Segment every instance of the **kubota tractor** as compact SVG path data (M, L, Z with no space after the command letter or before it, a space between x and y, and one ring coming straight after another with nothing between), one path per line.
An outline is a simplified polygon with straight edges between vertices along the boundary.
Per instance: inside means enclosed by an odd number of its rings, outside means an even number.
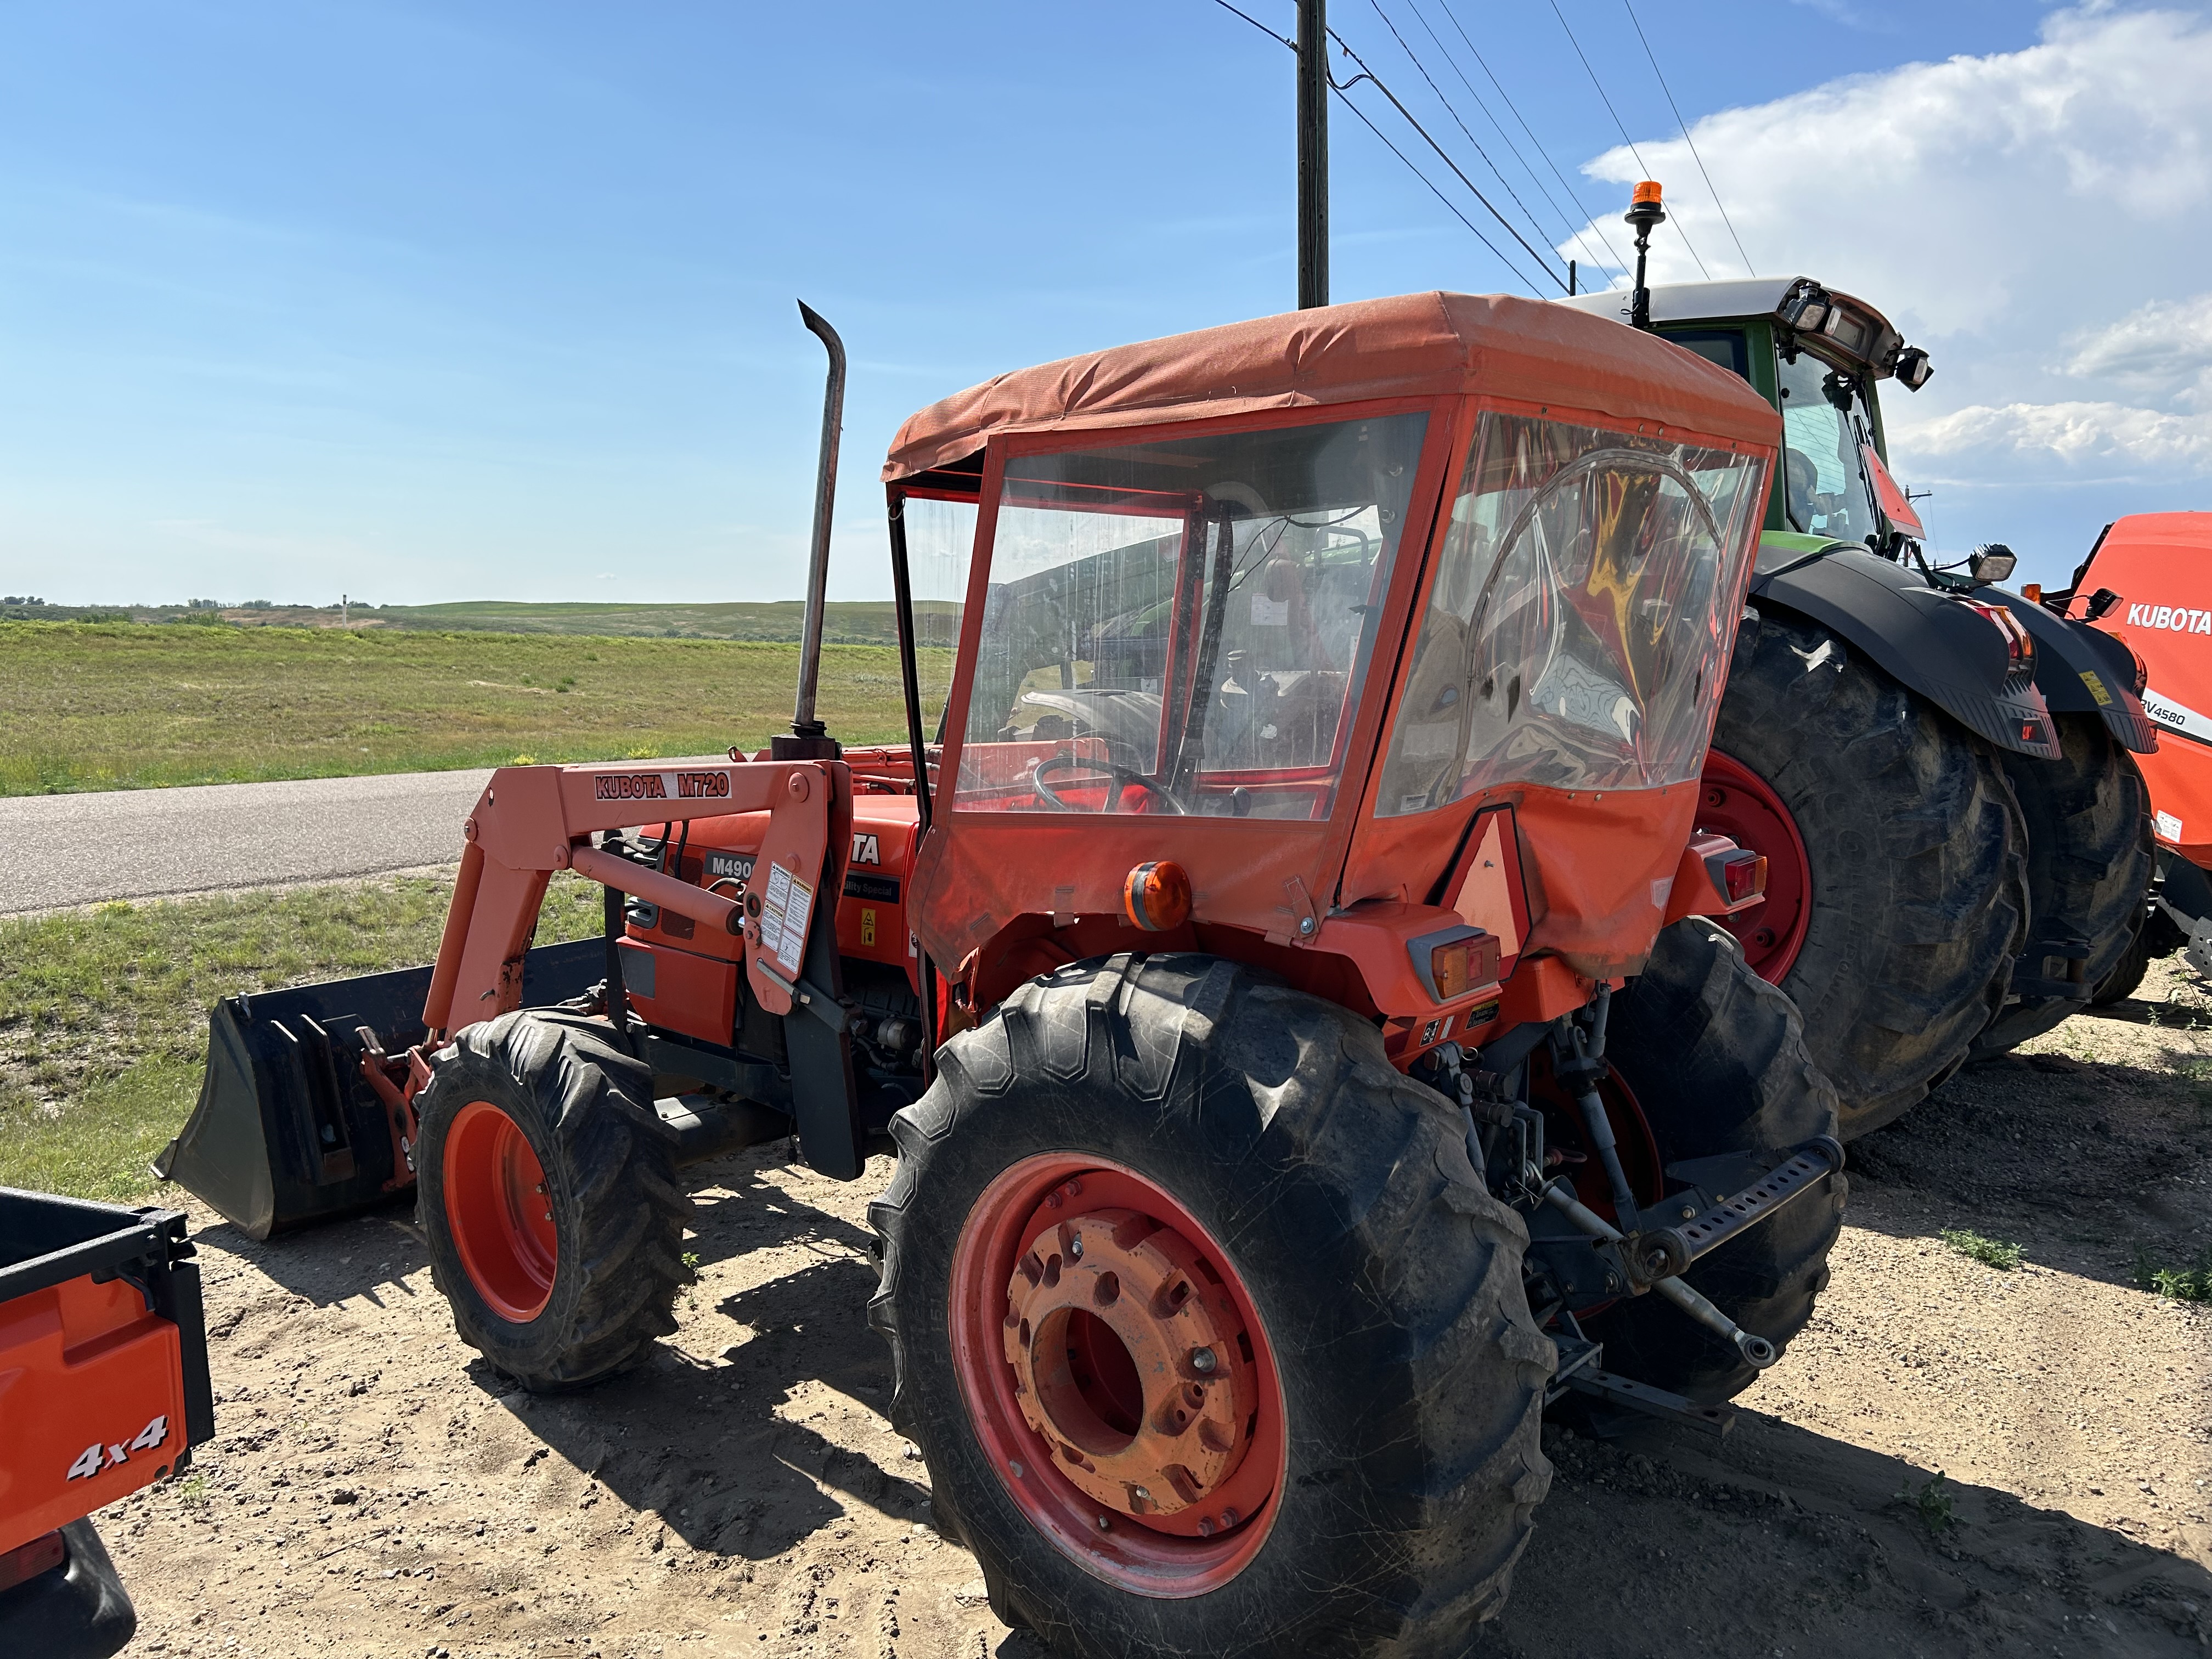
M1991 547L1960 571L1929 566L1917 513L1888 471L1877 385L1893 378L1916 392L1930 377L1929 360L1869 305L1802 276L1649 288L1646 326L1744 379L1783 415L1784 464L1768 500L1746 620L1705 766L1703 824L1768 859L1766 903L1730 922L1756 971L1789 992L1803 1012L1808 1048L1838 1087L1845 1139L1894 1120L1968 1059L2001 1053L2077 1012L2126 951L2151 856L2145 792L2132 756L2156 746L2133 660L2116 642L1995 585L2012 574L2009 551ZM1632 294L1610 290L1560 303L1630 321Z
M359 981L225 1004L203 1102L164 1167L261 1232L414 1182L435 1273L463 1339L530 1389L575 1388L629 1364L673 1323L690 1157L790 1133L815 1170L853 1179L872 1146L895 1151L871 1317L893 1351L893 1419L926 1455L939 1524L975 1552L999 1615L1069 1652L1115 1656L1441 1653L1498 1607L1551 1474L1537 1434L1548 1401L1644 1407L1708 1427L1809 1317L1844 1201L1832 1090L1804 1051L1795 1012L1712 917L1759 902L1759 859L1698 830L1703 754L1726 674L1781 423L1740 379L1644 336L1534 301L1431 293L1273 317L1006 374L911 418L884 468L910 742L842 751L812 718L837 395L834 367L795 729L749 760L501 769L471 814L451 916L418 1024L392 1016L403 981ZM607 887L605 942L530 951L541 895L560 869ZM578 990L579 951L598 949L604 983Z

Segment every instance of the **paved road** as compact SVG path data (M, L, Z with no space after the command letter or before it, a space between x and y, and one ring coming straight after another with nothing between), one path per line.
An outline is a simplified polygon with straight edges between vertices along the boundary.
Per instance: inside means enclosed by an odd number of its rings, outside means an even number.
M0 915L109 900L360 876L458 861L463 822L490 775L487 770L460 771L0 799Z

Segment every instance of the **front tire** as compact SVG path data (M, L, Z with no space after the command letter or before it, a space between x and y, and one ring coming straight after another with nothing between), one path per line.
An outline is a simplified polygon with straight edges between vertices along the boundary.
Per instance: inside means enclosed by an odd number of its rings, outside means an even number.
M1238 965L1187 954L1073 965L1021 988L981 1027L949 1041L928 1094L892 1120L902 1155L893 1187L870 1211L883 1243L883 1285L870 1310L895 1358L894 1422L922 1448L940 1523L974 1550L1000 1618L1092 1659L1206 1655L1443 1656L1463 1651L1471 1625L1498 1612L1551 1473L1537 1439L1553 1347L1531 1325L1519 1269L1527 1232L1468 1164L1460 1114L1389 1066L1376 1029L1334 1004L1267 983ZM1186 1434L1175 1410L1218 1415L1206 1462L1177 1462L1178 1508L1159 1513L1159 1492L1127 1464L1148 1436ZM1201 1341L1183 1351L1175 1284L1195 1286ZM1218 1393L1241 1388L1249 1404L1217 1413ZM1164 1266L1128 1261L1157 1242ZM1111 1248L1116 1283L1092 1270Z
M684 1279L681 1240L690 1203L676 1180L672 1145L653 1109L650 1070L617 1048L602 1021L543 1011L520 1011L465 1029L438 1057L433 1077L418 1098L417 1190L434 1280L451 1306L458 1334L492 1364L535 1393L584 1388L637 1363L658 1337L673 1333L672 1301Z
M1771 891L1802 894L1790 917L1778 916L1775 899L1729 922L1760 974L1785 990L1802 1012L1806 1047L1840 1096L1842 1138L1849 1139L1894 1120L1955 1071L2004 1004L2012 960L2023 945L2027 913L2024 831L2011 791L1990 748L1820 626L1781 615L1765 618L1741 641L1716 725L1699 822L1769 857Z
M1731 1152L1779 1153L1836 1131L1836 1094L1806 1049L1796 1009L1785 995L1750 970L1735 939L1706 918L1692 917L1662 929L1645 971L1613 1000L1607 1054L1643 1113L1663 1165ZM1847 1182L1838 1171L1822 1187L1692 1266L1684 1278L1744 1328L1783 1349L1808 1322L1828 1279L1827 1257L1841 1228ZM1759 1375L1735 1348L1656 1296L1646 1293L1584 1323L1589 1334L1604 1344L1605 1367L1704 1403L1726 1401Z

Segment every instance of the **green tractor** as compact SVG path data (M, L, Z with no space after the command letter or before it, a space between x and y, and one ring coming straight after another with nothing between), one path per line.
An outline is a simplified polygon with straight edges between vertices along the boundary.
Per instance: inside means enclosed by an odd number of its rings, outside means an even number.
M1802 276L1601 291L1562 302L1647 328L1746 380L1783 413L1786 442L1704 779L1703 825L1767 858L1766 903L1729 920L1753 969L1791 995L1803 1012L1808 1048L1838 1085L1846 1139L1893 1121L1968 1060L2000 1054L2083 1007L2130 945L2153 857L2147 791L2131 756L2156 747L2140 701L2142 668L2124 644L1997 585L2013 574L2008 549L1986 547L1960 568L1932 566L1912 503L1889 473L1878 387L1886 380L1917 392L1930 376L1929 359L1869 304Z

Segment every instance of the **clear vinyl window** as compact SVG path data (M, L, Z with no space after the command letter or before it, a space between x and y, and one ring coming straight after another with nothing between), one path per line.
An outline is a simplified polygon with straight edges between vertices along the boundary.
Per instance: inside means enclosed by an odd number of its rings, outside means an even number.
M908 494L901 502L907 545L921 726L927 737L942 742L945 709L950 692L969 579L978 510L975 501Z
M1461 480L1384 766L1376 809L1384 817L1427 811L1500 784L1522 782L1564 787L1638 788L1679 782L1697 775L1723 685L1761 494L1762 465L1744 456L1522 416L1486 413Z
M1413 414L1234 433L1194 432L1169 441L1013 458L1006 467L955 804L974 809L1319 818L1328 817L1420 454L1427 416Z

